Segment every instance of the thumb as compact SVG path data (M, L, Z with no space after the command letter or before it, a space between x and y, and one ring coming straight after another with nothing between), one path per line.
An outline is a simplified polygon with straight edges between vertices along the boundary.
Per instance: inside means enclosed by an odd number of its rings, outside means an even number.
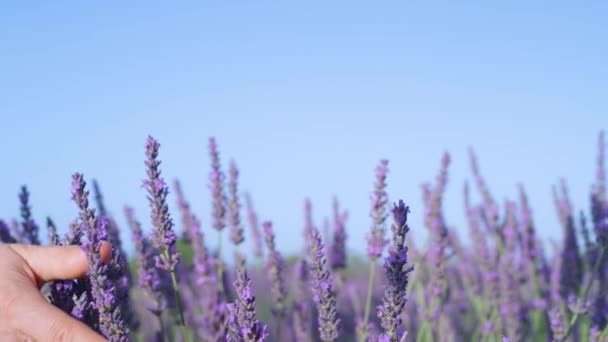
M53 280L78 278L84 276L89 265L85 253L80 246L41 246L18 244L7 245L24 260L35 275L37 283L40 284ZM109 260L111 253L111 245L107 242L102 242L100 253L103 261Z

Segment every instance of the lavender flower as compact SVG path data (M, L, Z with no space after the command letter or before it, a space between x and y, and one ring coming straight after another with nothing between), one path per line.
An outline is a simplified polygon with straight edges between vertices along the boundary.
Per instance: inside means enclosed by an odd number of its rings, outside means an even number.
M60 245L59 236L58 238L56 226L50 217L47 217L47 227L49 243L51 245L57 246Z
M210 186L213 202L213 228L221 232L225 226L226 204L226 198L224 194L224 175L221 170L218 148L214 138L209 138L209 149L211 160L211 164L212 170L209 176L210 182Z
M519 274L516 268L517 246L517 232L516 207L514 202L508 202L506 205L506 221L503 229L504 243L504 250L500 257L499 266L500 292L500 299L499 310L501 315L504 319L504 326L507 336L516 340L520 340L522 331L521 320L521 299L517 290L519 285L517 281Z
M237 277L234 283L236 294L236 299L235 303L229 304L228 309L230 315L228 321L233 337L239 341L252 342L264 341L268 336L265 324L255 318L256 314L256 300L251 287L251 280L247 272L245 264L245 259L241 254L237 252L235 258L237 265Z
M169 272L174 272L176 266L180 259L180 255L175 248L176 236L173 230L173 223L169 213L168 205L166 199L168 192L168 188L164 180L161 176L161 171L159 167L161 163L158 159L158 154L160 145L153 137L149 136L146 143L146 163L148 179L143 181L143 185L148 194L148 199L151 209L151 218L153 226L154 237L153 241L154 247L161 253L156 258L157 266Z
M176 178L173 183L174 192L175 192L177 200L177 205L181 214L182 231L182 235L181 239L185 242L191 242L190 232L190 228L191 224L190 221L191 215L191 210L189 205L184 196L182 189L181 184Z
M100 187L97 181L93 180L93 186L94 196L98 211L100 217L106 217L108 221L107 227L108 239L112 247L112 260L109 264L109 276L115 287L116 300L119 304L122 315L128 326L132 329L136 329L139 323L130 305L129 292L132 282L132 276L131 276L125 250L122 245L122 240L120 236L120 230L116 222L111 218L106 209Z
M549 313L550 326L554 341L562 341L566 337L566 333L567 329L566 322L562 312L558 307L554 307Z
M309 301L307 296L309 291L308 282L308 265L305 259L301 258L295 264L293 270L295 289L294 287L293 314L293 326L296 342L306 342L310 340L309 332L311 321L311 315Z
M482 196L483 200L483 208L484 218L487 224L488 231L494 231L498 229L498 222L499 218L498 211L498 206L495 202L480 172L478 167L477 158L472 148L470 148L469 153L471 169L473 174L476 185Z
M334 216L333 225L333 242L331 246L329 254L330 256L330 263L332 270L342 269L346 268L346 242L347 236L345 226L346 221L348 216L347 212L339 212L338 202L336 198L334 198L333 205L333 212Z
M277 324L279 328L286 313L286 305L285 301L287 296L283 276L283 271L285 267L285 262L281 254L277 250L275 244L275 238L271 221L267 221L262 224L263 226L266 245L268 249L268 257L266 267L271 287L270 291L273 304L272 309L273 316L278 320ZM277 338L280 338L280 333L277 333Z
M201 315L197 319L199 337L206 341L225 341L228 333L224 323L226 319L226 311L222 296L216 277L214 260L210 255L205 245L204 238L199 221L193 214L189 220L191 225L189 234L192 238L194 275L194 283L198 302Z
M230 232L230 238L233 244L238 246L240 244L244 241L243 230L241 223L239 214L240 206L238 197L238 175L239 173L235 163L232 161L229 168L229 210L230 214L229 218Z
M571 293L577 293L581 285L583 276L582 269L582 262L579 250L574 223L574 213L568 197L568 192L565 180L561 180L561 187L562 197L557 196L557 190L553 187L553 193L556 206L564 232L564 239L561 246L560 267L561 268L559 293L562 299L566 300Z
M39 245L40 241L38 236L39 232L39 228L33 219L31 212L31 208L29 204L29 193L26 186L24 184L21 188L21 191L19 195L20 203L20 208L22 220L22 226L24 237L24 242L30 244Z
M144 289L148 302L145 308L160 319L160 315L167 305L167 301L161 289L161 277L158 270L154 264L154 249L149 240L144 237L140 222L135 219L133 207L125 207L124 210L132 235L132 240L135 246L135 256L137 268L138 279L137 283L139 288Z
M247 211L247 215L251 231L251 235L253 242L253 252L254 256L259 259L263 257L263 250L261 234L259 229L258 222L257 214L255 211L251 197L249 193L245 193L245 199Z
M404 201L399 201L394 207L392 211L393 217L392 234L393 232L392 244L389 249L389 255L386 257L384 265L387 279L387 283L383 299L383 305L378 306L378 316L385 331L383 338L387 341L398 341L400 337L397 332L402 322L402 315L406 301L406 291L408 283L408 274L413 271L413 266L407 267L407 246L405 246L405 241L406 235L409 230L407 223L407 216L409 212L409 207L405 206Z
M311 249L309 243L311 240L312 232L314 229L314 223L312 211L312 201L307 197L304 201L304 216L305 222L303 232L303 236L305 244L305 253Z
M4 221L0 220L0 241L4 243L16 243L17 241L12 235L9 227Z
M370 259L375 260L381 257L384 248L387 243L385 236L385 221L387 217L386 210L387 200L387 195L385 190L386 186L386 178L388 170L388 160L381 160L376 169L376 178L375 189L372 195L372 205L371 216L373 219L373 223L370 234L367 237L367 252Z
M433 269L430 274L431 279L429 281L426 295L427 303L427 310L426 315L428 320L433 320L437 319L441 312L445 282L445 252L447 245L447 231L442 212L442 197L447 184L447 170L450 160L449 154L445 152L442 157L440 171L437 177L435 186L425 204L425 224L429 230L430 238L432 242L427 253L428 262L432 265Z
M311 239L311 244L310 255L312 262L312 266L311 270L312 276L312 288L314 300L317 305L319 330L321 340L326 341L333 341L338 338L340 325L340 320L337 316L336 301L336 294L333 288L333 278L328 268L324 252L324 246L319 231L313 228Z
M72 198L80 210L79 217L85 229L87 239L82 246L86 252L89 265L88 275L91 286L91 297L94 301L94 307L98 315L98 324L95 328L99 330L103 335L111 341L127 341L128 337L128 329L122 319L120 310L115 298L115 290L112 283L108 278L108 266L102 262L100 255L101 244L107 237L107 222L104 218L98 219L95 215L95 211L89 208L88 197L88 191L85 190L86 183L83 178L82 174L77 173L73 175L72 186Z

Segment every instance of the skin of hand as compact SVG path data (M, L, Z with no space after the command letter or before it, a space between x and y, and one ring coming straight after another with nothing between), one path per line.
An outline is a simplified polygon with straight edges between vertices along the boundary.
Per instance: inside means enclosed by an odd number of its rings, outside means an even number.
M106 340L84 324L70 316L48 302L40 292L40 288L48 281L80 278L85 275L88 265L86 256L79 246L50 246L46 247L20 244L0 244L0 340L5 341L87 341L94 342ZM101 258L105 261L109 260L111 252L111 246L105 241L101 248Z

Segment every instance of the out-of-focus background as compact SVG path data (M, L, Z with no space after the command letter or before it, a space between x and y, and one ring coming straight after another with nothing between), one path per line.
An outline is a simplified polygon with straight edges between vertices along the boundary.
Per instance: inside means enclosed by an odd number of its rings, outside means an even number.
M45 236L44 219L49 214L64 231L77 211L70 199L70 175L77 171L99 181L108 207L123 227L127 250L133 250L121 211L124 204L134 205L139 218L149 225L149 212L142 184L145 139L149 133L160 141L165 179L180 178L187 197L206 228L210 229L209 159L206 140L216 136L225 168L233 158L241 170L240 188L250 192L261 219L271 219L275 224L279 249L285 253L299 252L302 245L303 199L310 196L317 225L331 214L331 199L335 194L350 214L347 224L349 250L363 253L369 223L369 200L376 164L382 157L390 159L389 192L391 200L404 199L412 208L411 233L418 243L423 240L421 183L435 179L444 149L452 155L445 205L446 221L457 230L465 230L462 196L463 181L472 179L466 150L471 145L478 155L481 171L497 199L515 198L519 181L527 187L539 234L547 240L561 235L551 196L551 186L566 177L576 209L588 209L588 190L594 178L598 131L608 127L607 3L565 4L550 2L535 5L525 1L485 4L362 3L347 1L292 3L263 2L247 3L219 2L169 4L109 2L71 2L5 2L0 11L0 218L19 217L17 193L21 184L28 184L34 214Z

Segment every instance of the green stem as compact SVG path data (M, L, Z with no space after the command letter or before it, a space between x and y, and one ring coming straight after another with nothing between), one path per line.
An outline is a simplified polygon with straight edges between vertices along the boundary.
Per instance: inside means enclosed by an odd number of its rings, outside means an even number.
M365 342L368 332L368 326L369 318L371 307L373 289L373 285L375 270L375 262L370 262L370 269L368 285L368 289L365 308L363 325L365 329L360 337L360 341Z
M604 255L606 248L602 246L600 249L599 255L593 268L590 279L583 291L579 296L582 297L583 303L586 302L587 296L593 282L594 282L596 273L598 273L600 265ZM566 340L572 331L578 320L579 316L579 312L575 312L571 319L564 336L561 340L562 342Z
M179 317L181 327L184 339L185 342L190 342L190 338L185 320L182 300L176 275L174 268L170 272L173 288L175 294L177 307L178 307ZM169 252L166 247L163 251L164 257L168 260L170 259Z

